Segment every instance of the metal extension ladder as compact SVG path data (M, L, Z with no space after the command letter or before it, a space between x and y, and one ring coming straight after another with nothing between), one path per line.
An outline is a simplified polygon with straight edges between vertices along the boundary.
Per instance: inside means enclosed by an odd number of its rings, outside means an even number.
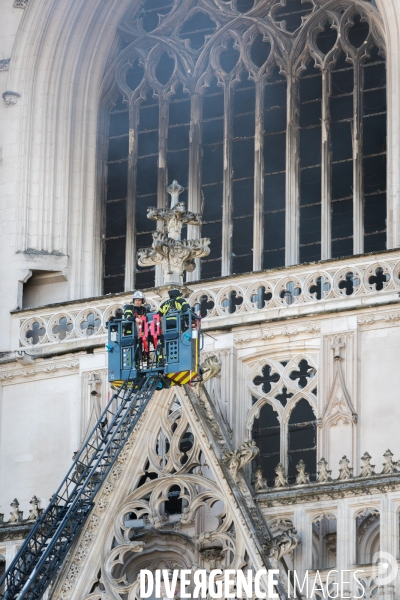
M65 559L94 505L94 499L153 394L162 381L160 377L151 375L137 383L124 383L118 391L111 399L94 428L87 438L58 490L53 496L43 515L38 519L12 563L0 581L0 589L4 586L5 590L0 599L5 600L40 600Z

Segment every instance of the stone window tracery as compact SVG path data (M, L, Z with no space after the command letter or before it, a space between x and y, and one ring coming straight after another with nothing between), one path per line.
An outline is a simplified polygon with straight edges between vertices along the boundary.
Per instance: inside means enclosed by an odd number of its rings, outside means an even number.
M253 474L260 469L268 487L276 487L277 467L281 465L283 474L289 484L295 484L300 472L305 470L311 481L315 480L317 468L317 442L316 429L317 425L316 408L317 382L317 367L313 357L299 354L288 360L278 361L270 359L261 359L251 367L249 385L252 396L252 407L247 416L246 427L251 437L255 442L260 451L253 463Z
M356 528L356 556L357 564L362 565L372 564L375 554L380 550L380 511L375 507L370 507L359 511L355 514Z
M115 44L103 85L101 138L107 141L103 147L104 293L117 292L161 283L158 270L136 268L136 249L150 246L156 223L146 219L147 207L167 205L166 186L175 178L185 189L181 197L192 211L202 213L201 235L211 237L211 252L188 278L207 278L386 249L386 72L382 26L374 3L361 0L200 0L195 4L189 0L183 5L177 0L160 0L156 6L149 2L130 8L119 28L120 41Z

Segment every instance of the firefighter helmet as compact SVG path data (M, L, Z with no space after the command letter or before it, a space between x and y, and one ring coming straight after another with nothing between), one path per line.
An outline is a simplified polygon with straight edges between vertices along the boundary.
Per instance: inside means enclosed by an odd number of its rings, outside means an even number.
M181 296L181 291L180 293L179 289L173 289L168 291L169 296L171 299L176 298L180 296Z
M142 302L143 305L145 301L145 295L140 291L135 291L133 295L133 301L137 299L140 299Z

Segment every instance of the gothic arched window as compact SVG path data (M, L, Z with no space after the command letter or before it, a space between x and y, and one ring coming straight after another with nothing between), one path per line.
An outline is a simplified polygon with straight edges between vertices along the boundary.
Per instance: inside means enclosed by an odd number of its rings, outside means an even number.
M302 459L306 466L306 470L310 475L310 480L315 480L317 464L317 459L316 418L312 409L309 403L306 399L302 398L296 404L291 413L288 425L288 475L289 483L294 483L297 475L296 466Z
M166 186L176 178L185 189L181 197L192 211L202 214L201 236L211 238L211 253L187 279L195 280L386 249L386 72L383 35L379 14L373 3L360 0L199 0L184 12L181 0L146 1L129 9L118 33L103 86L101 133L103 205L104 293L148 287L161 283L157 269L136 268L136 249L150 246L156 223L145 218L149 207L167 205ZM198 235L196 227L190 225L187 233Z
M254 420L252 431L252 437L260 451L255 460L255 465L252 467L254 472L258 466L262 468L263 475L266 480L269 487L273 486L275 479L275 467L280 463L281 441L280 430L281 428L277 413L274 409L271 404L267 403L261 407L259 417Z

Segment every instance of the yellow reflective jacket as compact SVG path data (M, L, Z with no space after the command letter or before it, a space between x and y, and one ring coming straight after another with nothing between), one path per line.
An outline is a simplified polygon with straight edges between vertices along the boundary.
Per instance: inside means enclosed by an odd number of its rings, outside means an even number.
M170 310L176 310L181 312L185 312L189 310L190 306L188 302L182 297L176 297L178 298L169 299L163 302L160 307L159 313L163 316L167 315Z

